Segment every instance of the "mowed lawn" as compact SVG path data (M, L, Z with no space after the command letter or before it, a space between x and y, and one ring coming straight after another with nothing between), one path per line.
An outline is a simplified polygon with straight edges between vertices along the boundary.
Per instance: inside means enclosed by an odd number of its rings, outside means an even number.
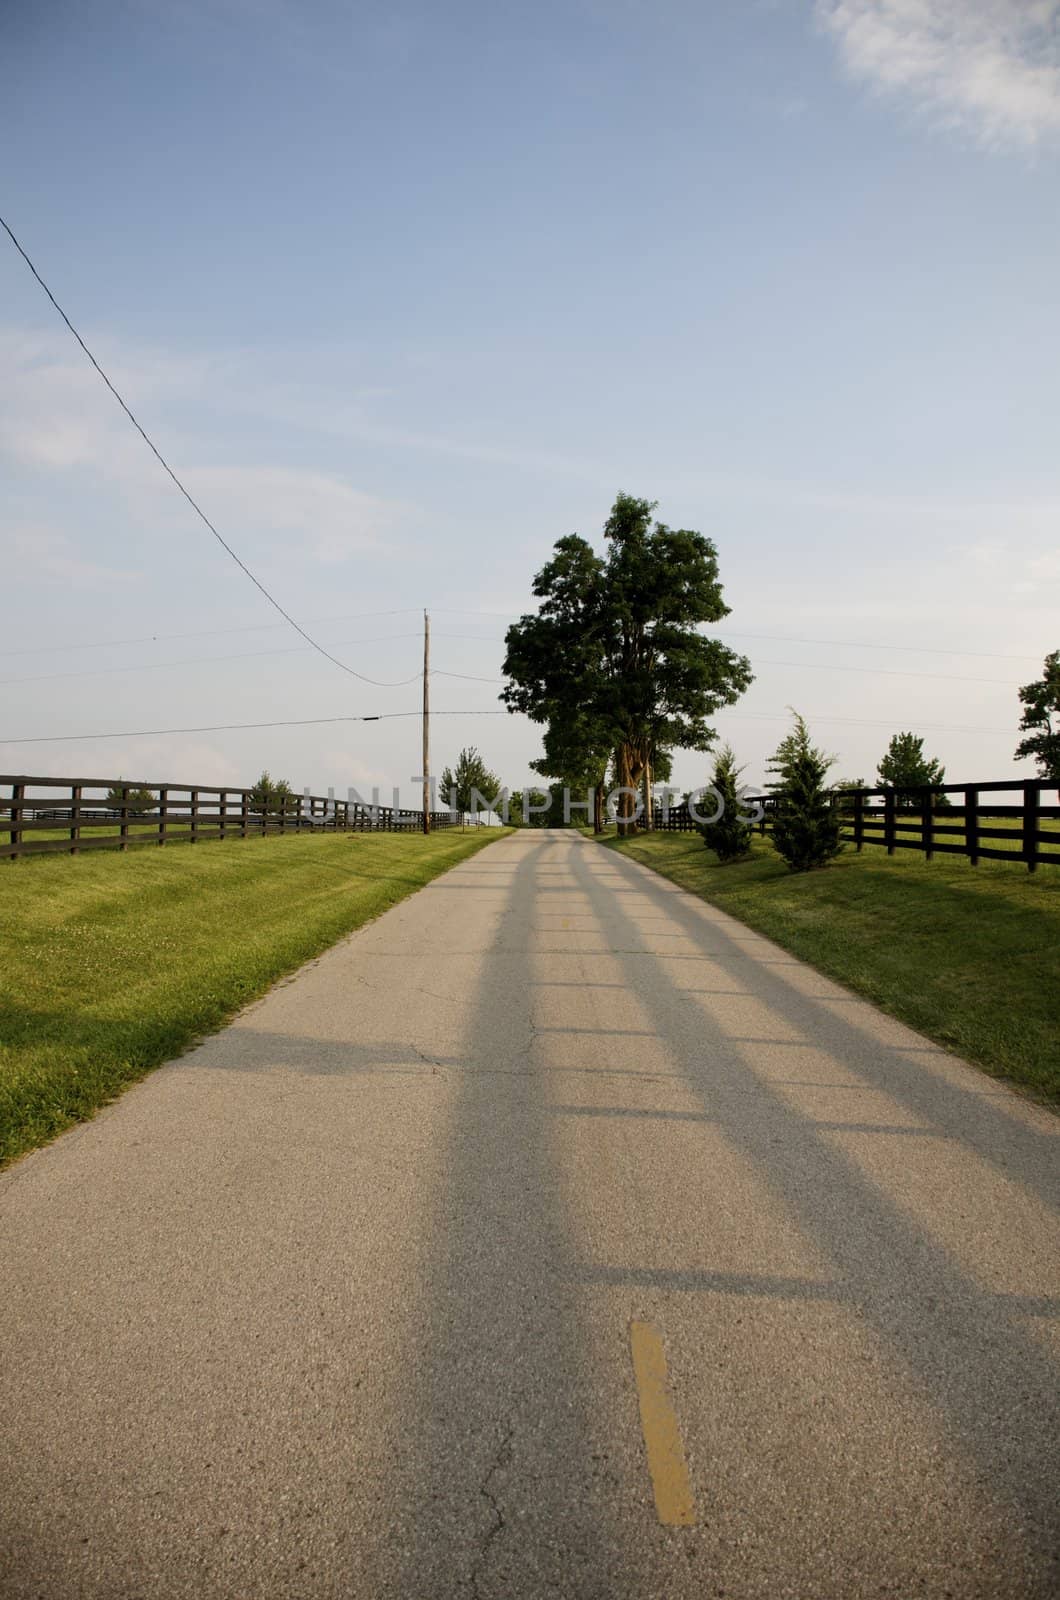
M827 869L791 874L766 840L757 837L750 860L722 867L698 835L658 833L607 843L714 904L928 1036L998 1076L1024 1086L1045 1100L1060 1101L1060 867L1041 865L1033 876L1017 863L984 861L976 868L960 858L937 857L930 863L911 851L888 857L880 847L867 847L859 856L852 845Z
M458 862L501 836L501 829L453 830L431 834L342 834L239 840L77 856L42 856L0 865L0 1164L46 1141L114 1097L123 1087L220 1025L270 984Z

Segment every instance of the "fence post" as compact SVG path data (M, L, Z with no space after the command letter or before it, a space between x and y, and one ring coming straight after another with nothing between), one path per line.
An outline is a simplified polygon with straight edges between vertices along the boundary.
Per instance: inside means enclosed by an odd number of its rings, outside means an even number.
M70 854L79 854L80 828L80 805L82 794L82 787L74 783L71 787L71 803L69 836L71 841Z
M240 823L241 829L241 837L245 839L248 835L249 821L249 791L241 791Z
M226 834L227 806L227 790L221 790L219 798L219 815L218 819L219 827L219 837L222 842L225 838Z
M189 841L193 844L198 842L198 821L199 793L198 789L191 789L190 794L190 825L191 837Z
M166 842L168 819L168 786L160 786L158 793L158 803L159 811L158 834L157 842L160 847L164 846Z
M977 867L979 859L979 841L978 788L969 786L964 789L965 819L965 849L972 865Z
M122 784L121 789L120 824L119 829L119 849L123 851L127 849L128 837L128 808L129 786Z
M863 848L864 828L864 791L860 789L855 792L854 815L854 834L857 852L861 853Z
M1035 872L1038 862L1039 846L1037 834L1040 824L1040 784L1036 780L1024 783L1023 794L1023 856L1029 872Z
M933 790L928 786L924 792L921 814L921 822L922 844L927 862L933 860L933 840L934 836L933 819Z
M884 836L888 855L893 855L895 851L896 825L896 791L892 788L887 788L884 792Z
M22 821L22 803L24 799L25 787L23 783L12 783L10 827L9 838L11 859L15 859L20 852L22 844L22 829L16 825Z

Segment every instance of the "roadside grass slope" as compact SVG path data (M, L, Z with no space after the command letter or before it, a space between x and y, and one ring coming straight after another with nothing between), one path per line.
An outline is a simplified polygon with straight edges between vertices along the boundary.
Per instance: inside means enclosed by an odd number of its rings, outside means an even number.
M167 849L38 856L0 866L0 1164L44 1143L115 1097L123 1088L222 1023L280 978L443 872L503 835L500 829L444 830L427 837L407 834L340 834L226 841Z

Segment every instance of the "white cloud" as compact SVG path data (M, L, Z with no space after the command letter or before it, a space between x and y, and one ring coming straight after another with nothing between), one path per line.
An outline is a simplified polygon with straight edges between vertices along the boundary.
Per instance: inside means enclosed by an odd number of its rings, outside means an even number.
M252 387L237 358L209 359L120 344L104 339L99 350L110 376L205 510L232 543L251 549L262 534L298 539L301 549L325 564L336 564L378 542L393 526L402 508L356 489L338 474L317 468L247 463L195 467L196 456L216 456L216 441L200 442L196 416L201 400L219 387L229 397L242 425ZM87 362L68 351L69 339L61 333L35 334L0 328L0 362L6 381L0 388L0 455L30 472L88 474L120 490L125 505L135 502L146 519L171 514L185 521L192 515ZM186 419L183 426L172 420L174 413Z
M816 0L817 19L837 40L846 70L881 92L903 97L935 125L953 130L988 148L1031 147L1060 132L1060 0Z
M0 392L0 450L18 465L58 469L92 466L126 474L148 464L143 459L144 447L91 367L61 329L49 334L28 332L11 327L0 329L0 363L6 376ZM115 347L114 340L104 340L100 353L116 386L130 399L134 409L166 399L189 398L207 382L208 368L202 360L147 349L127 350Z
M297 536L303 548L325 563L337 563L376 543L393 519L393 504L355 490L340 478L318 471L263 466L195 468L184 473L186 483L216 522L239 538L265 532Z
M116 583L128 583L136 580L142 575L133 570L116 568L82 558L66 534L38 525L24 525L13 530L10 536L13 550L23 573L34 573L55 579L65 585L75 584L82 588L110 588Z

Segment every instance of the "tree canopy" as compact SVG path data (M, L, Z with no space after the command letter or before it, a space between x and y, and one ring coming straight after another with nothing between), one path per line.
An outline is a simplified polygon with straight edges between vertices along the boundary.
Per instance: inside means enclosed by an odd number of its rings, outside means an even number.
M1036 760L1040 774L1044 779L1060 783L1060 650L1051 653L1045 658L1042 678L1020 688L1019 697L1023 707L1020 728L1027 736L1022 739L1015 752L1015 760L1030 757Z
M285 801L293 795L293 790L286 779L274 780L265 768L251 790L250 805L261 812L278 812L282 809Z
M107 793L105 802L108 807L114 809L124 809L128 815L143 815L153 810L158 804L157 796L152 790L140 786L127 788L120 783L110 787Z
M545 762L551 776L602 775L610 754L617 784L633 790L658 752L678 747L708 750L715 736L708 720L721 706L734 703L752 681L748 660L697 629L726 616L714 543L702 534L652 521L656 503L619 493L604 527L605 554L599 556L582 536L571 533L556 542L552 559L536 574L532 590L541 603L536 614L523 615L506 633L504 704L547 726ZM624 795L619 815L628 818L635 802Z
M462 815L474 812L477 805L474 792L490 801L499 793L501 786L500 779L488 769L475 747L461 749L455 768L446 767L441 777L441 800L446 805L452 804Z
M899 791L921 789L945 782L945 769L938 760L925 756L923 749L924 739L908 731L894 735L878 766L877 775L879 784ZM899 805L913 806L918 803L915 795L899 792L897 799Z

